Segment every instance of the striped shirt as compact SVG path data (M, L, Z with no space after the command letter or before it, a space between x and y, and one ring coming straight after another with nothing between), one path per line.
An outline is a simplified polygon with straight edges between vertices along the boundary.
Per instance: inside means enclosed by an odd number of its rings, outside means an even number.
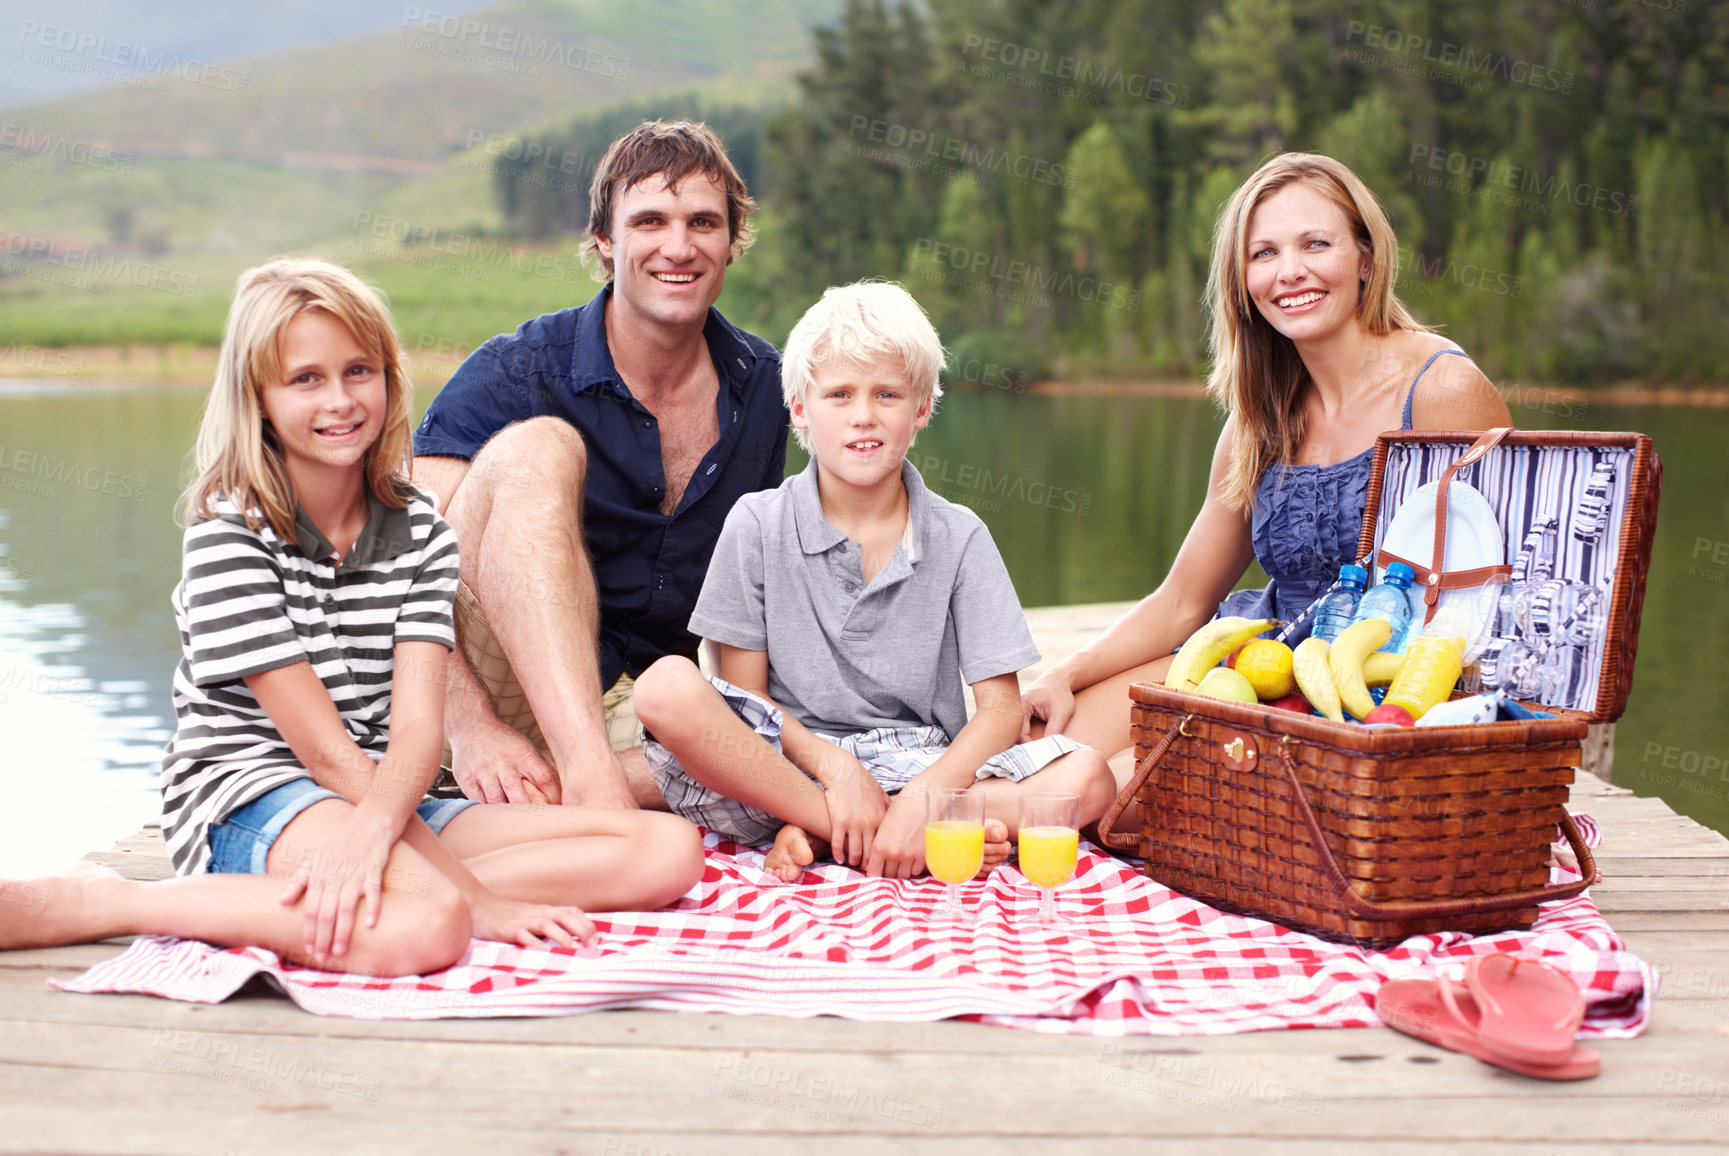
M337 562L334 549L303 512L296 509L296 541L283 542L269 526L250 530L234 505L219 499L216 517L187 527L183 550L183 575L171 598L183 648L172 686L178 728L164 754L162 778L164 835L174 867L181 875L205 872L209 861L208 829L238 808L307 773L242 679L246 676L308 660L334 702L351 739L377 760L388 742L393 648L398 642L427 641L454 648L452 609L458 578L457 540L432 503L418 494L405 509L391 509L372 498L370 520L348 554Z

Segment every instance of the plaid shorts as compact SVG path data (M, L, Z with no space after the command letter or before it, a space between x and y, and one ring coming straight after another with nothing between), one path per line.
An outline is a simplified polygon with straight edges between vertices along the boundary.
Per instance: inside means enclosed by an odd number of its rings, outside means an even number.
M771 843L784 822L772 815L721 794L693 779L669 750L645 733L642 742L644 756L671 811L728 839L756 846ZM880 728L844 736L815 733L856 757L890 796L897 793L940 758L948 746L947 734L938 726ZM1059 757L1084 747L1065 735L1050 735L1032 742L1014 746L986 761L976 772L976 779L999 778L1018 783ZM782 712L766 699L713 675L708 678L734 713L777 751L781 751Z

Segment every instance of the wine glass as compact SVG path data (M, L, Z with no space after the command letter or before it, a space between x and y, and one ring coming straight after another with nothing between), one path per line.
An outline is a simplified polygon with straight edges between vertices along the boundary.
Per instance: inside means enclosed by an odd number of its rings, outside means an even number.
M1590 583L1551 579L1537 586L1530 597L1522 626L1529 638L1587 647L1595 643L1601 634L1606 616L1602 591Z
M927 794L927 825L925 831L925 857L929 873L946 884L944 897L932 916L935 920L973 921L961 904L960 885L976 876L982 866L984 842L984 796L964 788L937 788Z
M1042 925L1062 925L1071 922L1058 914L1053 890L1073 877L1078 855L1078 796L1071 794L1026 794L1019 798L1019 866L1024 875L1041 889L1035 922Z

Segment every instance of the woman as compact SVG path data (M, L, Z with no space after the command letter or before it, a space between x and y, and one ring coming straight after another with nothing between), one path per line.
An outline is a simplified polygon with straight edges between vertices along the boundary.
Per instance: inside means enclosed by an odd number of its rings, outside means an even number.
M1104 634L1042 675L1023 694L1024 738L1052 730L1107 752L1120 788L1132 771L1128 687L1136 681L1163 681L1174 649L1217 613L1292 620L1355 558L1374 441L1387 429L1483 429L1512 424L1508 408L1491 383L1457 346L1416 321L1393 294L1399 257L1393 230L1373 194L1345 165L1323 155L1289 152L1267 162L1234 193L1216 225L1208 293L1212 313L1210 394L1229 414L1215 451L1206 498L1166 580ZM1253 557L1273 580L1266 589L1231 592Z

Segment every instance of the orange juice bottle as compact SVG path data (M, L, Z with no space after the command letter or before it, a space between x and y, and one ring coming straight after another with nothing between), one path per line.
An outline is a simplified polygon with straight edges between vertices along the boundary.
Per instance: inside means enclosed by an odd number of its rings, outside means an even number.
M1425 634L1412 641L1384 699L1384 704L1403 706L1415 721L1434 706L1448 699L1462 672L1462 657L1467 641L1462 637Z

